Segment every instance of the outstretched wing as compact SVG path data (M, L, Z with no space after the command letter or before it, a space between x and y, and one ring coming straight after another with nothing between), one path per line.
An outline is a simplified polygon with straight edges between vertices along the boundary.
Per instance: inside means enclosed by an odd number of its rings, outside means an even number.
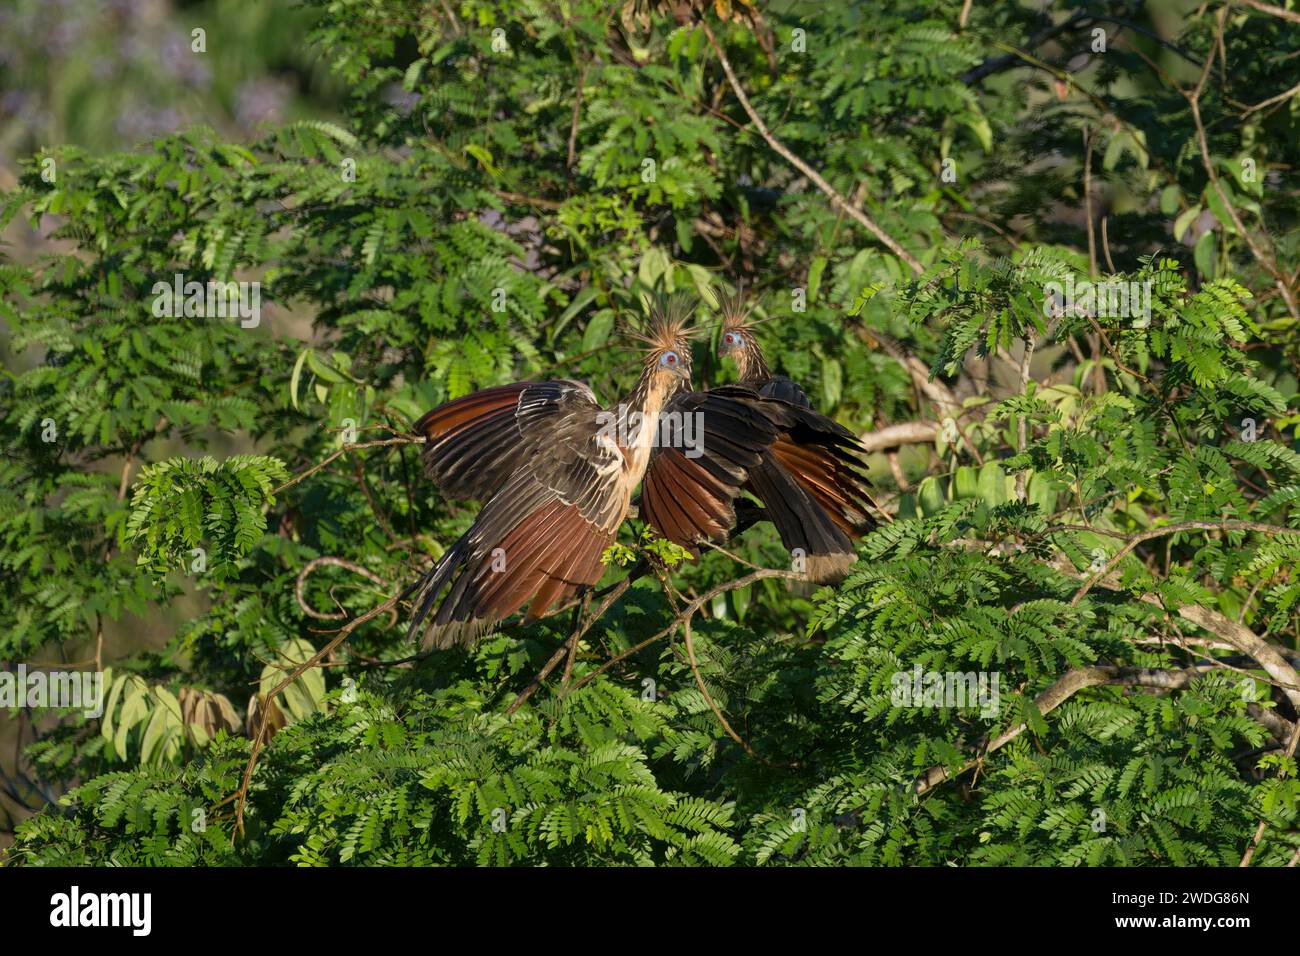
M657 449L643 483L640 514L661 535L686 547L723 537L735 523L735 500L743 491L751 492L764 504L788 551L804 555L810 580L818 582L841 579L856 556L850 539L874 527L863 451L854 434L811 408L801 390L788 379L779 379L755 392L745 386L726 386L703 393L684 393L668 408L701 413L702 453L691 459L688 446ZM776 393L804 398L802 403L778 399Z
M879 510L871 496L871 487L866 468L866 451L853 433L838 423L809 408L794 408L792 416L795 422L772 444L771 454L811 497L821 505L844 532L853 537L861 536L876 527L875 513Z
M660 446L653 451L643 482L639 514L658 534L688 548L703 540L721 539L735 523L734 503L753 470L760 465L765 450L778 437L781 428L766 411L766 404L753 390L742 386L726 386L704 392L687 391L678 394L665 408L666 427L660 430Z
M537 619L584 587L598 581L604 569L600 559L627 513L628 493L623 481L624 455L604 434L602 411L585 388L562 382L526 387L519 392L512 413L503 413L508 404L497 396L490 400L487 411L451 424L448 432L478 447L497 471L491 478L466 472L476 460L440 434L433 462L435 479L465 495L490 497L470 528L420 581L410 635L422 634L422 648L468 644L501 620L528 605L528 620ZM514 431L515 448L500 445Z
M601 410L589 386L569 379L532 383L519 383L480 390L431 410L416 423L415 430L427 439L421 456L425 472L446 496L485 500L501 488L522 464L553 443L559 423L588 417L594 423ZM572 436L583 442L586 436Z

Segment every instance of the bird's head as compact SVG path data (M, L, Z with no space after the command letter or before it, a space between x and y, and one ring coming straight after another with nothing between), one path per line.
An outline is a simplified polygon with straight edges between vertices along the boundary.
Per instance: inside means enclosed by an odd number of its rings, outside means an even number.
M730 356L738 360L743 352L754 347L756 343L754 332L755 323L751 318L752 308L746 303L741 292L733 294L719 290L717 294L721 324L721 334L718 347L719 356L725 357Z
M670 296L658 296L651 300L645 332L633 333L633 337L645 345L645 368L669 393L690 385L692 331L688 328L695 309L695 303L687 296L678 294Z

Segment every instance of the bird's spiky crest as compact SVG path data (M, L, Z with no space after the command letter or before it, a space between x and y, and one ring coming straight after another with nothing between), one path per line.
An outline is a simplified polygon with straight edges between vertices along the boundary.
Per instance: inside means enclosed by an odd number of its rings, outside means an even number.
M767 320L753 317L753 303L747 300L742 286L734 294L722 289L714 291L718 301L718 312L720 320L720 326L723 332L736 331L749 331Z
M668 296L660 295L651 298L648 317L643 330L630 330L626 333L630 338L645 345L654 353L669 350L689 354L690 340L697 333L690 325L696 306L695 300L684 292Z

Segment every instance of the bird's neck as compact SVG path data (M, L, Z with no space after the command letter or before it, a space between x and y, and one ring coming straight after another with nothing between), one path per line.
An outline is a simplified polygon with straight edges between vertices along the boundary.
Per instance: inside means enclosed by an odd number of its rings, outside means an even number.
M765 360L761 348L755 343L750 343L741 348L737 354L737 370L739 377L742 381L767 381L773 376Z
M625 469L633 483L640 480L646 469L658 430L660 414L677 387L665 376L656 374L653 369L646 369L627 400L620 405L620 436L624 436L623 449L627 463Z

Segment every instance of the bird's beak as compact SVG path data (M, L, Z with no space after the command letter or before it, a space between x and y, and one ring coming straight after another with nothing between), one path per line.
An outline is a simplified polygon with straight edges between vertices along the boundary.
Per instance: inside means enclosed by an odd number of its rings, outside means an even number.
M690 371L688 367L679 363L671 369L673 373L683 380L683 381L688 387L690 384Z

